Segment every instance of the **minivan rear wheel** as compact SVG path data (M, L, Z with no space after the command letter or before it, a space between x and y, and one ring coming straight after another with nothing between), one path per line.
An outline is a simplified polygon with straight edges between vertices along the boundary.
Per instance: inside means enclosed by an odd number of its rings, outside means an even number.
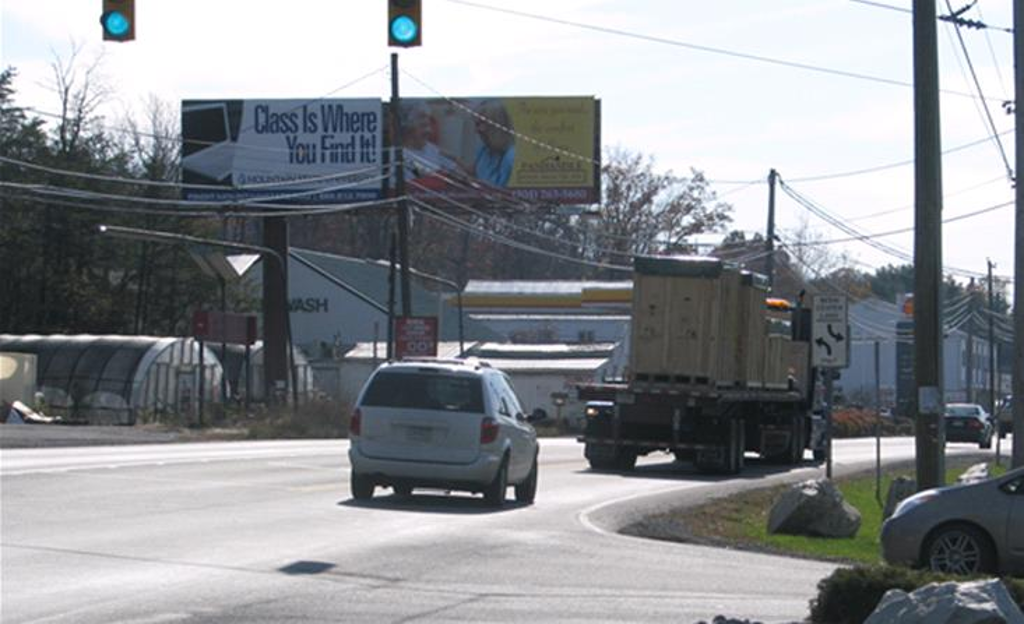
M352 471L350 477L350 487L352 495L355 500L370 500L373 496L375 486L374 482L366 475Z
M487 505L496 508L500 508L504 505L508 484L508 461L506 457L502 462L494 479L487 487L484 492L484 498Z
M522 503L531 504L534 502L537 490L538 476L538 462L537 457L535 457L529 473L525 480L521 483L515 486L515 496L517 501Z

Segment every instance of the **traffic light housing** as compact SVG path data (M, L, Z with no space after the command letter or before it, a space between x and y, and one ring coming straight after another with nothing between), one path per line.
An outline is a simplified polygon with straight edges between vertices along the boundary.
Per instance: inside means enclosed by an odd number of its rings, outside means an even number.
M102 0L102 12L100 20L103 30L103 40L121 42L135 40L134 0Z
M422 19L421 0L388 0L388 45L394 47L413 47L421 45L422 25Z

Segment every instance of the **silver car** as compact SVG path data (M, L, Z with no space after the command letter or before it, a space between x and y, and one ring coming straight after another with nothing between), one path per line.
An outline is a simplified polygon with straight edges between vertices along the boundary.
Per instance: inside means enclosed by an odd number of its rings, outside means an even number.
M408 496L417 487L482 492L488 504L500 508L504 503L508 486L514 486L517 501L532 503L536 494L538 474L538 442L531 423L546 417L542 409L526 416L507 375L483 362L472 360L418 360L384 364L371 375L357 399L350 427L351 493L356 500L370 499L378 486L391 487L397 495Z
M1002 476L971 484L933 489L918 493L902 501L893 514L883 525L881 532L882 555L888 563L916 567L925 567L935 571L954 574L999 573L1014 575L1024 575L1024 468L1017 468Z

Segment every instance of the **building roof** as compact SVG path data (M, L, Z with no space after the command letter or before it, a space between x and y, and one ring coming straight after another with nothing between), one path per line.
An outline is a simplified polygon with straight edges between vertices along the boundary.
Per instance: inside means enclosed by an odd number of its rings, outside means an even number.
M289 254L307 266L311 265L327 274L381 306L386 306L388 295L388 265L375 260L354 258L292 247ZM410 284L414 310L431 315L437 314L440 307L442 338L453 339L458 338L458 311L453 306L438 306L439 296L444 300L443 293L434 292L422 286L422 280L414 275ZM498 334L484 325L474 321L466 316L463 323L463 331L466 339L494 339L501 338ZM400 298L398 285L396 283L396 298Z
M614 281L518 280L496 281L472 280L467 283L462 297L464 306L480 308L546 308L569 309L586 306L619 308L631 305L632 295L632 281Z
M532 373L566 373L571 372L592 373L608 362L608 358L581 358L559 359L508 359L485 357L479 358L489 363L492 367L505 372Z
M343 354L342 358L346 360L374 360L383 361L386 359L387 345L385 341L381 341L376 344L376 358L374 358L374 351L375 347L373 342L361 342L354 345L347 351ZM447 359L456 358L460 355L459 341L440 341L438 344L438 353L437 357ZM466 341L465 346L468 351L475 343Z
M603 290L632 289L632 280L620 281L589 281L567 280L469 280L464 290L464 294L506 294L510 295L525 294L543 294L556 295L573 294L580 295L586 289Z
M523 360L583 359L599 357L607 359L615 349L617 343L571 344L520 344L498 343L478 343L466 352L482 359L501 358Z
M617 322L629 322L631 318L629 315L597 314L554 314L532 313L470 313L467 318L483 321L533 321L537 322L550 321L565 321L569 322L586 321Z

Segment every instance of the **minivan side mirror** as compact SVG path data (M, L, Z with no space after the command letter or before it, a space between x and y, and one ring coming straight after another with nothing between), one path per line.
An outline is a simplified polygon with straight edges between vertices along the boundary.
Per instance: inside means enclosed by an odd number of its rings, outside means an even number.
M545 410L539 407L534 409L530 416L527 419L528 422L533 423L545 420L549 417L548 416Z

